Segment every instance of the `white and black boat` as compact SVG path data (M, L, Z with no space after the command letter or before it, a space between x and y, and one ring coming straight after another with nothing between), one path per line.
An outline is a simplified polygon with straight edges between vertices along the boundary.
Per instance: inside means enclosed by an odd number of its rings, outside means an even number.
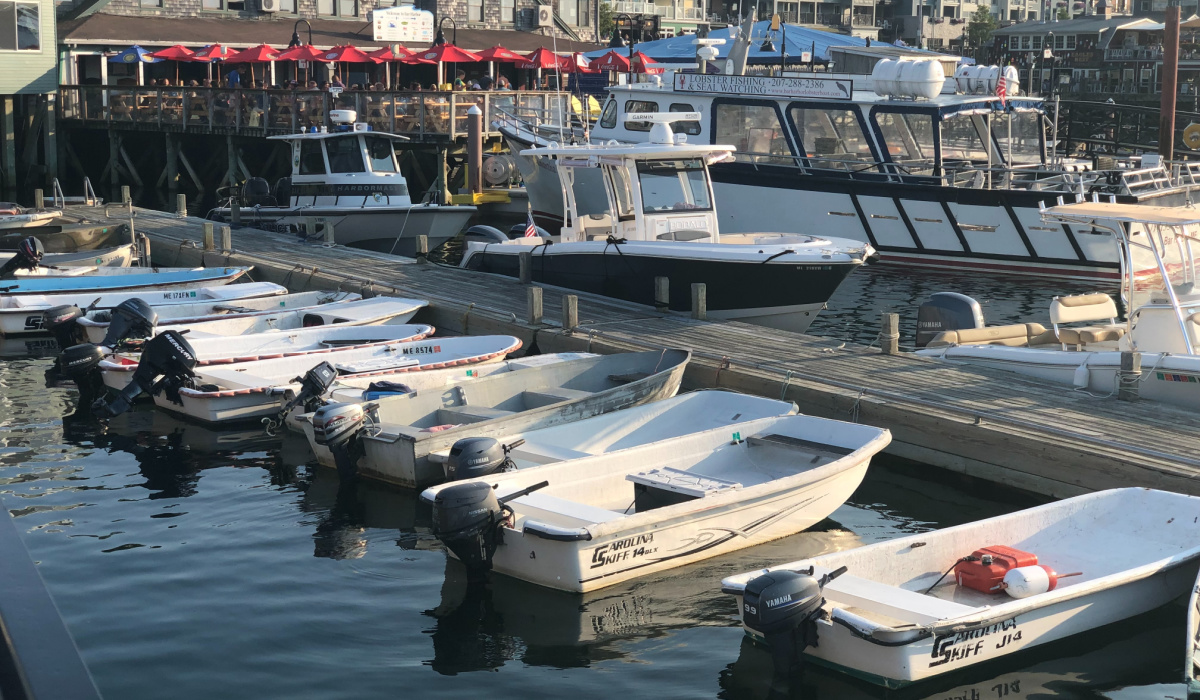
M409 256L414 255L417 236L425 235L431 249L460 233L476 210L474 206L452 206L413 202L395 155L392 142L406 140L404 136L370 130L366 123L355 123L356 113L350 110L335 110L330 113L336 129L269 137L289 143L292 176L280 179L272 189L263 178L250 178L226 205L213 210L212 215L227 222L233 220L232 204L239 205L241 222L255 227L298 232L305 232L305 219L313 217L334 228L334 239L337 244Z
M518 277L520 253L532 253L532 280L647 305L656 304L655 277L668 278L670 309L688 311L692 283L706 284L708 316L804 332L845 277L875 254L871 246L862 242L798 234L768 233L726 234L720 230L708 165L731 157L733 146L689 144L671 132L670 122L699 118L696 114L657 113L626 115L655 124L650 144L551 145L522 152L524 156L552 161L567 198L568 219L559 236L546 239L528 236L511 240L497 230L481 242L482 226L470 229L462 267ZM594 181L603 201L586 204L574 196L577 177Z
M1087 228L1042 221L1038 206L1097 194L1115 195L1120 203L1183 206L1200 173L1194 163L1154 163L1146 156L1134 168L1109 158L1062 158L1048 146L1046 109L1042 100L1018 95L1015 70L1007 74L1007 100L994 94L1000 70L994 67L980 79L945 78L937 61L879 62L873 75L793 77L670 74L661 82L613 86L589 138L634 143L650 141L650 125L629 114L667 110L699 113L682 128L692 141L735 144L734 158L712 165L713 188L723 233L771 230L839 236L871 243L886 262L965 270L985 270L1079 278L1118 279L1118 254L1109 237L1092 235ZM518 161L537 222L549 228L562 222L564 204L552 163L529 150L563 136L510 117L498 125ZM576 197L599 191L594 179L575 189Z

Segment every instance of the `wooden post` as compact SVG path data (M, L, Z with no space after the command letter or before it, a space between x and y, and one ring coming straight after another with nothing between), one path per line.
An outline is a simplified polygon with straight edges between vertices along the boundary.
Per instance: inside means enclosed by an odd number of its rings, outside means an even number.
M1137 401L1139 397L1139 392L1141 373L1141 357L1140 352L1132 351L1123 351L1121 355L1121 366L1118 375L1118 399L1126 401Z
M178 190L179 186L178 148L173 134L168 132L164 135L166 152L165 155L165 168L164 172L169 193Z
M330 245L335 244L335 226L332 220L326 219L324 227L324 243Z
M221 251L232 251L231 231L231 227L227 225L223 225L219 227Z
M1180 9L1178 3L1170 2L1165 9L1164 30L1162 45L1163 53L1160 65L1161 77L1160 122L1158 141L1159 145L1159 153L1164 162L1172 160L1174 155L1176 98L1178 93L1177 82L1178 72L1180 32Z
M661 312L669 309L669 278L665 277L655 277L654 282L654 302L656 310Z
M233 225L241 225L241 209L239 200L236 196L231 200L230 209L231 221Z
M215 224L211 221L205 221L203 224L203 249L207 251L215 250L215 237L214 232Z
M310 217L303 217L305 237L310 239L315 235L316 229L316 222L315 217L308 216Z
M152 264L152 259L150 243L150 239L144 234L139 234L138 238L139 242L139 254L142 266L147 267Z
M518 253L519 263L519 280L521 284L526 285L531 284L532 280L532 251L522 251Z
M44 199L44 193L43 189L38 188L34 190L34 208L39 210L44 209L45 204Z
M698 320L706 320L707 314L707 301L706 284L702 283L693 283L691 286L691 318Z
M414 256L419 263L426 263L429 250L428 239L427 235L422 234L416 237Z
M130 187L127 185L122 185L120 188L121 203L127 203L131 202Z
M575 295L564 295L562 300L563 330L568 333L572 333L578 325L578 297Z
M468 173L467 178L468 190L473 194L480 194L482 190L482 152L483 148L482 133L482 122L483 114L481 109L476 105L470 108L467 113L468 133L467 145L468 149Z
M531 286L527 288L527 303L528 323L531 325L541 325L543 317L543 290L541 287Z
M884 313L882 316L882 326L880 334L880 341L882 353L886 355L894 355L899 353L898 343L899 337L899 315L895 313Z
M187 218L187 199L186 194L181 193L176 195L177 215L180 218Z
M0 101L0 112L2 112L3 126L3 143L0 147L0 167L3 183L2 191L6 193L15 193L16 189L17 166L16 141L15 132L16 128L15 111L15 99L11 96L4 96Z

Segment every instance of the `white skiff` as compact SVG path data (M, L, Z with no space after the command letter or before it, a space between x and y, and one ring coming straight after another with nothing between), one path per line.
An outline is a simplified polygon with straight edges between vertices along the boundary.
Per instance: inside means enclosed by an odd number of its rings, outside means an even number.
M328 303L356 301L362 298L358 293L317 291L288 294L286 288L272 284L281 291L273 296L250 299L196 299L177 304L153 305L160 324L187 324L252 316L275 314L284 311L308 308ZM107 332L111 316L108 309L95 309L76 321L85 331L88 342L101 343Z
M1195 525L1200 516L1200 498L1141 488L1126 488L1093 493L955 527L913 535L730 577L722 582L722 591L737 596L742 616L767 615L794 602L763 587L752 601L746 590L757 591L771 572L799 572L819 577L845 567L847 572L824 585L823 601L813 615L817 645L802 649L802 657L893 689L1145 613L1182 595L1194 583L1200 552ZM1036 555L1038 567L1048 566L1063 576L1051 590L1019 599L1001 591L983 593L959 584L955 575L939 577L980 548L1002 545ZM762 638L748 626L750 636Z
M128 268L134 257L133 244L126 244L121 246L105 249L67 253L48 253L44 255L40 263L43 267L107 267ZM16 254L11 251L0 251L0 264L5 263ZM29 274L26 270L17 274Z
M133 290L151 292L169 289L192 289L232 283L251 270L246 267L177 269L175 268L96 268L98 274L70 277L24 277L0 282L0 296L15 295L49 295L81 293L102 294Z
M890 442L890 434L884 429L806 416L787 416L760 419L615 452L433 487L424 491L421 498L434 504L434 532L470 568L490 568L500 573L561 590L585 592L783 537L803 530L826 518L852 494L864 477L871 458ZM493 525L475 530L453 526L481 511ZM472 491L481 493L483 501L473 502Z
M1189 699L1200 695L1200 577L1198 577L1190 594L1187 607L1186 629L1187 633L1184 666L1184 674Z
M369 415L375 429L360 436L364 454L358 461L358 474L413 488L440 482L445 478L441 465L429 459L432 452L448 449L462 437L495 437L552 426L675 396L691 352L669 349L580 359L498 374L450 387L378 399ZM328 449L316 442L311 417L305 423L305 434L322 464L333 465L334 460Z
M406 324L422 308L429 304L424 300L378 296L373 298L334 302L314 307L291 309L264 314L252 314L195 322L174 322L161 324L155 329L159 332L167 330L186 331L194 338L201 335L216 336L236 336L275 331L293 330L318 326L338 324L354 326L388 324Z

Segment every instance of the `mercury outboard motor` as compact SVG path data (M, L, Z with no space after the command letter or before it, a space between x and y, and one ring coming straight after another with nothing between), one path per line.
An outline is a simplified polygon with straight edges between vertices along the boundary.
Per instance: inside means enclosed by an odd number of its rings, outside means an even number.
M788 677L799 666L801 653L808 647L818 644L816 621L822 614L824 586L847 571L845 566L817 579L811 567L806 571L799 572L786 570L772 571L750 580L744 588L742 614L744 624L750 629L764 636L771 648L777 676Z
M498 472L514 470L515 466L509 456L510 452L524 443L523 438L508 445L501 444L497 439L486 437L468 437L456 441L450 450L445 469L447 480L452 481L485 476Z
M357 478L357 463L365 452L359 434L364 426L368 414L378 406L373 403L362 404L354 403L333 403L318 408L312 418L315 442L328 448L332 454L341 479L346 482Z
M58 371L74 382L80 391L80 408L90 406L96 399L104 395L105 389L99 365L106 355L101 348L93 344L87 343L68 347L58 358Z
M267 433L272 434L283 422L294 408L298 406L303 406L305 412L314 412L321 406L322 397L337 377L337 369L327 361L319 364L307 371L303 377L293 378L292 383L301 383L301 388L292 399L284 404L274 419L264 418L263 422Z
M92 406L93 413L102 420L107 420L128 410L136 398L143 392L155 397L163 391L170 402L183 405L178 391L193 377L197 359L191 346L178 331L169 330L161 333L146 343L142 350L140 361L129 384L115 397L98 399Z
M544 481L499 499L490 485L482 481L472 481L450 486L437 491L432 508L433 532L466 567L470 578L476 580L491 568L493 556L503 537L501 527L512 517L512 511L504 504L546 486L548 482Z
M972 298L962 294L950 292L939 292L931 295L929 300L918 308L918 327L915 346L919 348L925 347L940 333L944 331L979 328L984 327L985 323L983 313L978 302Z
M44 248L39 239L31 236L24 239L19 243L13 256L0 267L0 279L12 279L20 269L31 271L36 269L44 256Z
M43 329L54 336L61 351L66 349L82 341L83 335L77 321L85 315L85 311L74 305L63 305L44 310L42 317Z
M112 310L107 332L101 344L114 349L124 340L146 338L152 335L157 322L157 314L147 302L139 298L131 298L122 302Z

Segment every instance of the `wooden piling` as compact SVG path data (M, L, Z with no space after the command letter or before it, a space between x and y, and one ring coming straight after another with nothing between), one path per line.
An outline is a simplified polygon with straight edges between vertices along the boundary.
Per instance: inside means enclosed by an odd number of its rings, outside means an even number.
M416 237L414 258L415 257L419 263L426 263L429 250L428 237L423 234Z
M42 189L38 188L34 190L34 207L39 210L45 208L44 193Z
M522 285L529 285L532 281L532 251L522 251L518 253L519 265L519 280Z
M899 350L898 344L899 336L899 315L895 313L882 313L882 325L880 335L880 344L883 354L890 355L898 354Z
M527 290L527 320L530 325L541 325L543 317L543 290L541 287L531 286Z
M232 251L231 227L227 225L223 225L219 227L221 251Z
M575 295L564 295L562 301L562 311L563 317L562 324L564 332L571 334L578 325L578 297Z
M482 133L482 112L478 106L472 106L467 113L468 137L468 173L467 177L468 189L472 194L480 194L482 190L482 152L483 148Z
M305 237L310 239L314 237L316 232L316 218L310 216L303 219Z
M179 218L187 218L187 199L186 194L181 193L176 195L176 213Z
M698 320L706 320L707 316L707 301L706 284L702 283L693 283L691 286L691 318Z
M214 236L215 224L211 221L203 221L203 249L207 251L211 251L215 249L215 234Z
M1140 352L1132 351L1123 351L1121 355L1121 364L1118 376L1118 399L1125 401L1137 401L1139 397L1139 391L1141 375L1141 357Z
M324 226L324 235L323 240L326 245L333 245L336 243L335 232L335 225L332 220L326 219Z
M669 309L669 278L665 277L654 277L654 302L656 310L662 312Z
M121 202L127 204L131 202L130 186L126 185L121 185L120 190Z
M239 200L236 196L231 200L230 207L230 214L232 225L241 225L241 209Z

